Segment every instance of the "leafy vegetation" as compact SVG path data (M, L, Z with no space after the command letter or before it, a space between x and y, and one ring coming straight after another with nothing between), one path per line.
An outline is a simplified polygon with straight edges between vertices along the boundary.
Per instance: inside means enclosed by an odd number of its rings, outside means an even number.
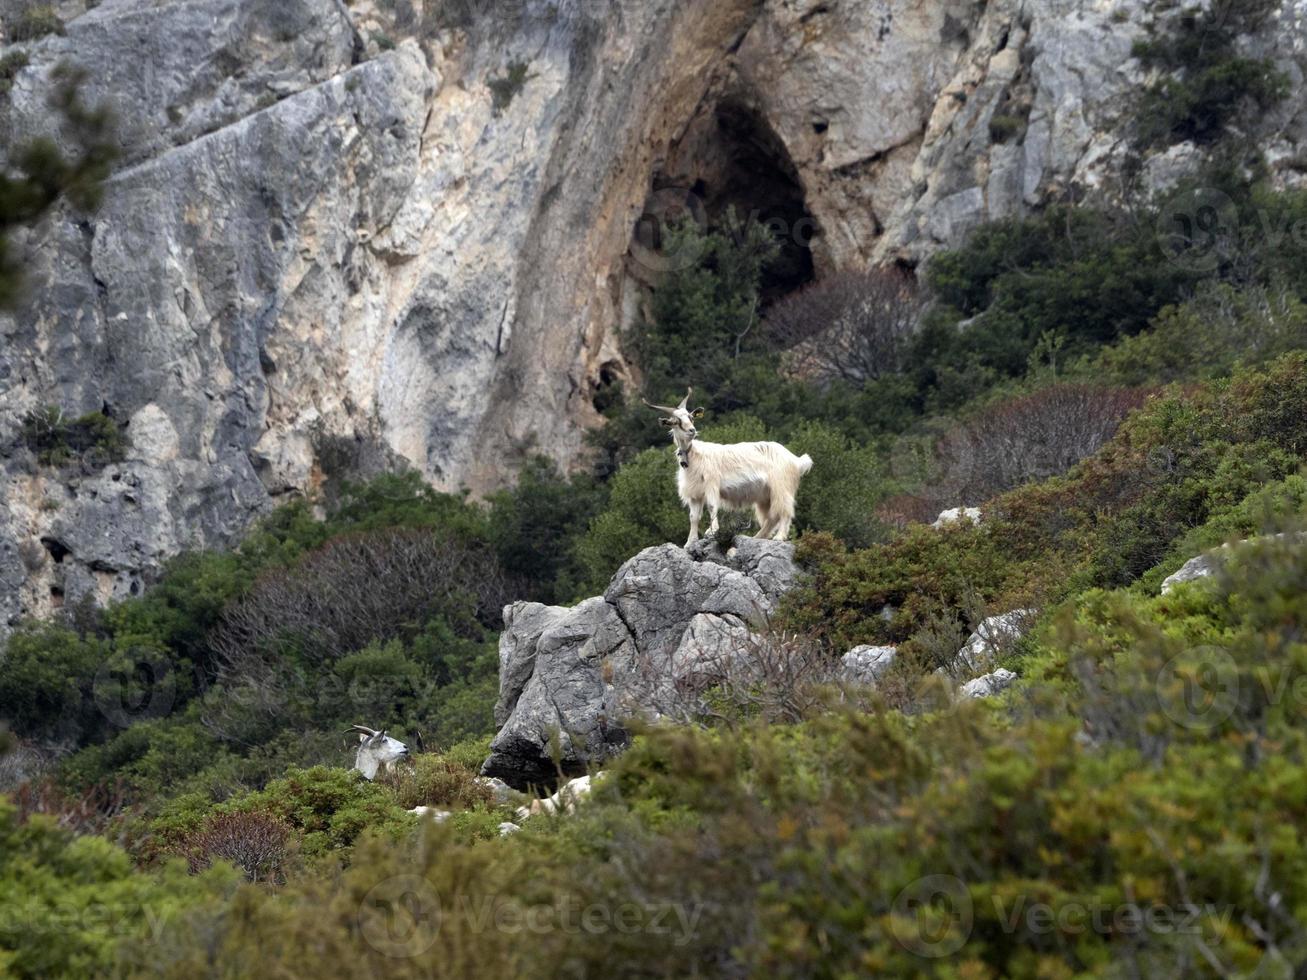
M1187 140L1201 144L1215 142L1223 136L1227 125L1242 109L1268 110L1287 94L1287 80L1269 59L1253 59L1238 54L1238 38L1257 30L1274 10L1274 5L1264 0L1219 0L1201 8L1182 8L1165 27L1146 40L1136 42L1132 52L1144 66L1162 73L1145 91L1136 121L1138 141L1142 146L1167 145Z
M48 98L53 114L62 122L71 155L65 153L52 138L39 138L18 147L9 155L9 167L0 177L0 308L12 306L18 300L22 279L20 263L9 247L8 236L15 228L33 223L63 195L73 207L86 210L98 203L102 184L117 153L112 139L113 121L107 108L86 106L78 94L83 77L78 70L60 65L50 73L55 85ZM50 7L27 8L39 12Z
M65 33L63 21L51 4L34 3L25 6L15 15L7 19L6 27L9 40L16 42L21 42L37 40L48 35L61 35Z
M1291 230L1307 217L1307 194L1272 191L1228 168L1212 170L1167 201L1112 210L1067 205L986 226L918 272L875 270L816 284L767 307L764 286L777 250L767 231L726 212L711 227L667 227L647 318L623 340L643 368L640 391L606 392L593 472L566 474L532 459L516 485L480 502L431 490L416 474L393 474L276 509L234 551L182 555L145 594L100 610L72 605L53 622L24 624L7 643L0 706L16 741L68 751L0 810L0 887L35 898L0 936L4 967L18 975L745 975L1029 977L1290 975L1306 962L1303 823L1305 569L1298 535L1307 517L1306 251ZM497 828L512 815L475 776L494 728L497 626L503 604L524 597L560 604L596 593L638 548L682 539L687 526L665 437L638 395L665 404L694 384L707 440L777 439L816 462L800 488L797 555L805 573L757 649L784 669L704 695L716 712L701 725L642 729L585 805L566 817L536 816L507 838ZM1034 628L999 654L1021 682L1001 700L958 703L942 674L982 617L1023 609ZM372 784L350 775L344 728L360 721L437 748ZM22 438L48 462L108 448L113 423L32 412ZM1171 65L1207 12L1140 55L1201 89L1201 119L1218 120L1231 104L1201 74L1234 56L1217 39L1215 61ZM839 655L857 643L897 645L898 660L873 693L831 686ZM1228 553L1221 574L1159 594L1160 582L1193 555L1236 539L1285 533ZM1216 222L1158 233L1200 186L1219 192ZM88 923L93 891L151 912L106 931ZM25 924L53 916L64 896L77 920L56 945ZM984 519L930 527L941 508L979 505ZM439 825L406 812L420 805L452 811Z
M494 114L498 116L510 106L513 100L524 88L527 82L535 76L529 72L529 63L515 60L509 63L502 76L488 80L487 85L492 95L492 106Z
M100 465L121 460L127 448L126 436L113 420L101 412L91 412L68 421L59 406L47 406L24 415L19 437L27 447L36 453L39 461L45 465L63 465L75 460L88 460Z
M0 95L5 95L11 90L15 77L29 62L28 54L21 50L14 50L0 57Z

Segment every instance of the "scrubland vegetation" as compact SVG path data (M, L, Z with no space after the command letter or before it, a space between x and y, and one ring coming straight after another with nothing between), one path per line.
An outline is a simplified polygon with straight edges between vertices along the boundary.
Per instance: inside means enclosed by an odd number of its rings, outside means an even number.
M608 424L594 435L594 472L565 477L537 459L514 488L483 502L432 492L414 475L395 474L276 509L234 551L182 555L146 594L99 611L82 604L9 639L0 686L14 756L57 745L59 760L0 805L0 892L12 896L0 925L0 965L15 976L946 976L950 977L1293 976L1307 963L1307 561L1292 534L1237 552L1219 575L1159 594L1160 581L1192 556L1230 540L1301 529L1307 509L1307 239L1307 195L1267 190L1253 160L1231 159L1160 201L1112 210L1069 204L986 226L921 269L835 275L761 310L758 292L774 248L762 231L734 220L669 230L668 250L693 256L655 289L650 321L625 339L656 402L696 385L711 440L774 438L816 460L800 491L798 554L806 575L771 627L829 660L857 643L897 644L894 670L867 699L816 684L781 718L734 692L710 722L643 729L577 813L533 818L509 838L496 830L512 814L473 779L493 728L500 607L518 597L565 603L596 593L635 551L685 534L664 436L633 391L608 399ZM1030 608L1033 629L1001 655L1021 681L1000 700L955 702L939 673L985 615ZM1189 103L1150 88L1147 141L1203 136L1228 103L1230 49L1219 47L1172 80L1195 91ZM342 728L360 720L436 746L398 774L369 784L350 773ZM1200 206L1220 192L1219 222L1172 226L1175 209ZM28 434L51 452L80 451L63 421ZM1253 99L1276 98L1264 65L1236 63ZM984 520L929 527L943 507L980 505ZM1141 55L1157 65L1184 56L1183 39L1157 42ZM404 812L421 804L455 811L439 826Z

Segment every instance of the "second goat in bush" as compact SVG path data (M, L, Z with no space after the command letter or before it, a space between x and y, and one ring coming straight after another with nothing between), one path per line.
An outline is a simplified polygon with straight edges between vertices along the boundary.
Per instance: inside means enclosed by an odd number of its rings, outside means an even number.
M795 501L800 480L813 466L809 455L796 456L777 442L722 444L698 441L694 419L703 417L702 407L691 411L686 407L694 389L690 388L676 408L645 404L667 415L659 422L671 431L680 468L677 482L680 499L690 510L690 528L686 547L698 539L700 518L705 505L710 510L709 536L718 532L718 513L720 508L748 510L752 506L760 526L757 537L784 540L788 535L795 511Z

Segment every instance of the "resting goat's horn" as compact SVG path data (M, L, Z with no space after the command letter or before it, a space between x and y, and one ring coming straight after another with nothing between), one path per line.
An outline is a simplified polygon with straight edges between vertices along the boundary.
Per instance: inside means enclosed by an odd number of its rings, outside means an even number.
M361 725L353 725L343 734L358 733L372 737L378 734L377 731Z
M647 406L656 410L670 415L670 414L674 413L675 409L668 407L653 404L642 398L642 402Z

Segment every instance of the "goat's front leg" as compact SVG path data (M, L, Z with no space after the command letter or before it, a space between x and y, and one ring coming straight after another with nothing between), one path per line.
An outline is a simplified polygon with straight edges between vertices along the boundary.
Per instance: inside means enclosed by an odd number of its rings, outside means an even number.
M703 508L703 503L699 501L689 503L690 525L689 534L685 544L686 549L699 538L699 526Z
M720 500L711 497L707 502L710 513L710 522L707 534L711 537L717 535L719 528L719 516Z

